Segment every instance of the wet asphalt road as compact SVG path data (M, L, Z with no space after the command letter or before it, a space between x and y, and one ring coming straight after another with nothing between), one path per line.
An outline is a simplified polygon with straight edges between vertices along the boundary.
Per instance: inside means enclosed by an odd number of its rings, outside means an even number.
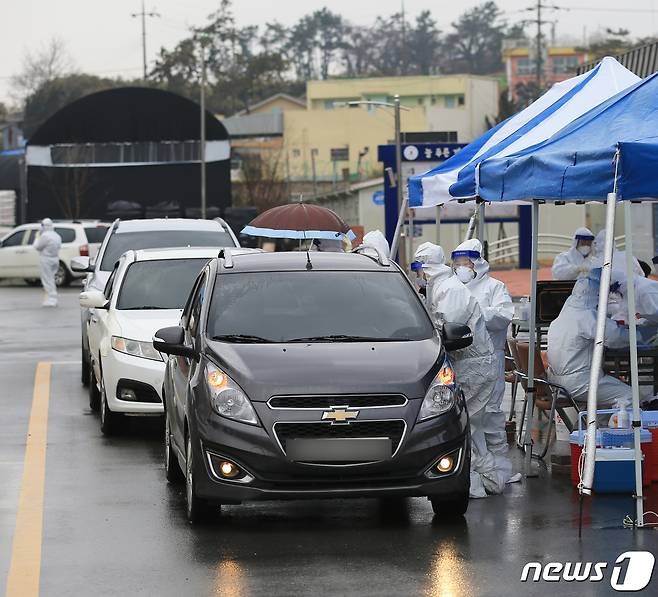
M508 487L504 495L472 502L464 521L449 526L434 520L429 503L423 499L410 499L400 506L373 500L324 500L258 503L226 507L216 521L203 527L190 527L185 521L183 492L166 484L163 471L161 429L155 420L133 419L125 434L108 440L99 432L98 417L88 409L87 392L79 383L79 321L76 288L63 292L58 310L41 309L39 289L0 286L0 586L4 587L12 559L36 558L38 571L39 554L15 553L14 538L24 464L26 440L37 362L52 362L51 370L40 561L40 594L44 596L133 595L161 596L420 595L442 596L479 595L613 595L608 574L604 583L520 583L519 578L526 561L606 561L610 570L617 556L628 549L658 551L658 530L631 531L620 528L623 516L633 510L630 498L601 496L586 505L583 541L577 537L578 502L567 477L552 477L544 467L539 478ZM656 511L658 486L654 484L646 504ZM646 594L656 594L657 572Z

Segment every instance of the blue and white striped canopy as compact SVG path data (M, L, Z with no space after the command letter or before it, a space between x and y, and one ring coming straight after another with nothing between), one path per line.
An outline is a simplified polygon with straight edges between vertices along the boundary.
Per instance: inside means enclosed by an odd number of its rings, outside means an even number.
M426 173L409 178L409 207L427 207L440 205L452 200L476 198L479 194L478 165L484 160L512 155L543 142L581 116L623 90L637 83L640 79L614 59L607 56L594 70L556 84L545 94L525 109L501 123L467 146L453 157Z

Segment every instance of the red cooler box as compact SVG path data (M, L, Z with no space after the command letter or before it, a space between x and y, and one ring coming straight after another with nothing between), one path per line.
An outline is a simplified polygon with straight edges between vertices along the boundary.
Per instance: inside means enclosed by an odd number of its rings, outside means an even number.
M647 472L647 476L650 477L652 482L658 482L658 411L643 411L641 414L642 426L652 434L653 441L646 451L651 454L648 456L646 466Z

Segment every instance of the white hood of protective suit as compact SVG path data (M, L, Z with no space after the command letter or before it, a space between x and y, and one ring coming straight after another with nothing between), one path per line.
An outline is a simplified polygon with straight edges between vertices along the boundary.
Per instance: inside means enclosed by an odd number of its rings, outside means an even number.
M570 296L565 303L558 317L550 324L548 335L549 378L554 382L565 387L575 398L582 399L587 394L595 337L600 278L601 269L595 268L588 276L578 279ZM619 327L611 320L607 318L605 332L605 345L611 347L620 347L628 345L628 331Z
M379 230L374 230L365 234L363 238L362 246L369 246L373 247L378 250L381 254L387 257L390 255L390 248L388 243L383 233Z
M453 259L461 254L469 257L474 264L475 278L465 285L477 300L485 320L486 326L496 350L503 351L507 340L507 331L514 315L514 308L512 300L504 283L491 277L489 273L490 268L489 264L482 256L482 243L476 239L470 239L457 246L453 253Z

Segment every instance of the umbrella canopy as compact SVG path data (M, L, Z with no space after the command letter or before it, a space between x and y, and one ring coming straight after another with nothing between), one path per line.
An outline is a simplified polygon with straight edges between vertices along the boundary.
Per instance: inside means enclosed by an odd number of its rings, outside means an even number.
M643 80L583 115L547 141L505 158L485 160L479 167L479 195L488 201L502 201L528 198L565 201L582 200L605 200L608 194L616 190L619 199L658 198L658 180L654 174L658 157L658 73Z
M621 91L637 83L640 79L614 59L606 56L594 70L554 85L550 90L527 108L498 125L470 144L453 157L427 173L411 177L409 181L409 206L414 207L439 205L454 199L474 198L478 195L477 166L486 159L511 155L544 141L585 113Z
M347 225L334 211L320 206L299 202L272 208L264 212L251 221L242 231L243 234L274 238L309 239L337 239L345 237L352 240L356 237Z

